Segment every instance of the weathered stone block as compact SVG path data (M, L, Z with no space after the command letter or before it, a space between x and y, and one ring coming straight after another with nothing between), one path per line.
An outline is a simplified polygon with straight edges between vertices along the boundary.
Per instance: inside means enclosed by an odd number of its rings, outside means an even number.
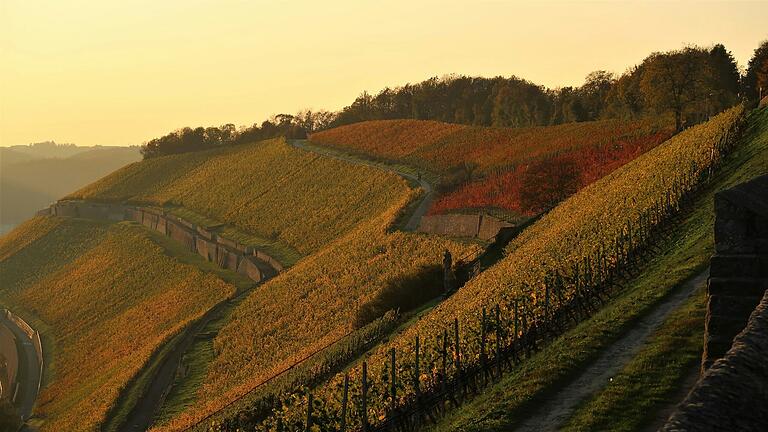
M142 224L148 228L154 230L156 229L158 221L158 216L154 214L144 211L143 214Z
M709 279L708 293L711 295L738 296L743 296L760 297L765 293L768 286L768 279L754 278L725 278L713 277Z
M719 278L726 277L768 277L768 256L764 256L754 254L750 255L716 255L712 257L710 265L710 276Z
M208 240L212 240L214 234L210 231L206 229L203 227L197 226L197 231L198 235L203 237Z
M245 275L251 279L257 282L261 281L262 276L261 272L256 264L252 262L250 258L244 257L241 259L237 269L238 273Z
M260 250L254 250L254 254L258 259L267 263L278 272L283 272L284 268L282 264L271 256L264 252Z
M167 219L164 217L158 217L158 221L157 223L156 230L164 235L167 235L167 228L166 230Z
M487 241L493 239L499 232L502 228L506 228L514 226L514 225L506 221L490 216L486 215L482 215L477 236L479 239Z
M218 243L224 246L232 249L236 249L236 242L232 240L219 236L218 235L216 239Z

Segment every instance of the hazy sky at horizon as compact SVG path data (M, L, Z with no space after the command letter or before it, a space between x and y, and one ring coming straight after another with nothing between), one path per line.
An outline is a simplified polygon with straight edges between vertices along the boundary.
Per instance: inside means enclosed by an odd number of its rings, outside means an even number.
M688 44L709 45L723 42L743 68L762 39L767 39L768 2L628 2L418 1L282 1L202 0L64 1L0 0L0 146L50 140L88 145L127 145L140 143L180 127L232 123L239 125L258 123L274 113L293 113L304 108L336 110L350 103L363 90L375 93L385 86L396 86L450 73L478 76L515 75L549 87L581 84L588 72L599 69L620 73L654 51L676 49Z

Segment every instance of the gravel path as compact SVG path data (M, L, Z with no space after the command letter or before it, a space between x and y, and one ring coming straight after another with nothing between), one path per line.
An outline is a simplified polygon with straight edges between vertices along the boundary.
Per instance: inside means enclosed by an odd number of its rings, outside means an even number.
M515 430L519 432L531 432L556 431L569 419L577 406L589 397L604 388L611 378L619 372L630 361L635 357L648 337L661 325L668 315L678 307L695 292L697 288L706 282L708 275L707 269L685 283L670 296L652 309L652 311L637 322L632 329L609 347L575 379L542 405L525 421Z
M384 164L365 160L351 156L345 156L332 151L324 151L316 146L309 146L306 140L288 140L289 144L296 148L311 152L332 158L355 164L369 166L392 172L400 176L418 183L424 192L418 204L413 211L404 227L404 231L416 231L419 225L422 216L426 213L430 206L434 197L434 189L430 183L416 175L402 171Z

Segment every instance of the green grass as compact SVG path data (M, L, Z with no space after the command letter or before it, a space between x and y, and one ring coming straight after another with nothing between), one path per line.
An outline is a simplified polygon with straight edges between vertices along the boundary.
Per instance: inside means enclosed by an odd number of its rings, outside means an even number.
M768 110L752 113L749 121L750 127L741 143L729 158L712 185L705 190L697 200L695 207L674 230L673 234L663 245L662 251L648 262L643 273L628 284L624 290L599 312L550 344L531 358L525 361L512 373L506 375L502 381L459 409L452 412L431 430L482 431L505 431L513 428L522 421L539 402L544 400L573 378L608 346L615 341L639 319L680 285L706 267L713 250L714 193L768 172Z
M671 400L691 370L695 370L701 359L707 296L703 286L681 306L670 314L660 328L655 331L644 345L638 355L621 370L603 390L580 407L562 430L567 431L585 431L604 430L629 432L639 430L650 423L659 408L679 401Z

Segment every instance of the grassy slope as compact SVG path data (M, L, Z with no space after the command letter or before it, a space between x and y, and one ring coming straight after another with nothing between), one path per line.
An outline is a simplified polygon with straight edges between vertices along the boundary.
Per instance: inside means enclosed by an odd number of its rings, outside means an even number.
M0 251L7 251L0 261L0 278L3 282L0 292L2 303L17 310L34 325L38 324L55 361L47 367L48 381L38 400L35 414L46 419L41 431L91 430L103 423L121 390L144 366L154 350L213 305L233 293L234 288L217 278L170 258L162 247L151 241L144 229L126 224L110 225L86 221L37 218L0 240ZM17 247L19 237L36 237L22 248Z
M657 331L634 360L627 365L602 392L596 395L576 412L566 427L567 430L597 430L631 431L643 426L653 419L653 412L662 406L678 402L670 399L688 372L697 366L701 359L702 339L706 301L705 293L701 292L668 319L664 326ZM727 188L760 174L768 173L768 110L763 110L762 114L757 113L752 120L755 127L742 157L754 152L752 159L740 167L733 176L722 183L719 188ZM713 211L710 203L708 210Z
M291 256L291 249L303 255L314 252L361 222L385 211L407 188L406 183L396 175L375 168L353 165L292 148L282 138L258 143L156 158L131 165L73 194L70 198L128 201L175 207L185 216L211 223L228 223L257 245L271 244L278 249L287 249L285 256Z
M421 264L438 264L444 250L449 248L456 257L478 248L473 245L465 245L431 236L387 231L404 205L414 192L404 193L388 211L365 223L348 234L253 292L233 313L215 340L213 350L215 356L195 401L194 408L173 419L166 417L168 430L177 430L218 407L290 364L341 336L351 329L356 305L363 303L385 285L390 278L415 271Z
M706 266L713 250L713 224L714 220L713 197L715 191L730 187L768 171L768 110L764 110L750 118L750 132L730 158L718 177L715 185L707 190L698 200L695 210L684 219L664 246L664 252L652 260L644 273L630 283L625 290L597 314L554 342L521 365L515 373L507 375L501 382L443 420L434 430L481 431L510 430L541 400L553 392L597 356L601 350L617 339L636 320L683 282ZM660 386L646 388L644 393L618 392L612 389L584 408L574 422L594 426L606 424L612 427L641 424L674 390L676 378L684 374L689 365L682 361L647 368L643 361L661 353L658 349L672 328L668 325L657 333L638 359L624 370L621 378L634 383L627 390L638 391L640 377L647 382L656 381ZM608 416L615 412L622 412L620 423L608 423ZM669 354L681 361L690 353L685 349ZM683 330L699 329L700 321L689 320ZM622 410L631 404L642 404L645 410ZM589 423L582 423L582 416L593 416Z

